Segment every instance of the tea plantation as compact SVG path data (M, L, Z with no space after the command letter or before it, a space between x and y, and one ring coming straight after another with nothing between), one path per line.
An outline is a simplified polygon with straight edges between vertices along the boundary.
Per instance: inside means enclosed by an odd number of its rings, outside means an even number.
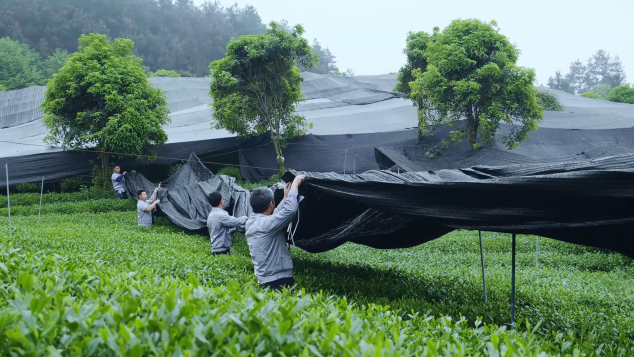
M621 255L543 238L539 239L539 266L536 266L536 237L518 236L517 273L517 329L510 330L510 292L511 238L507 235L483 232L489 304L484 304L477 232L459 231L415 248L383 251L349 243L328 253L311 254L292 248L297 288L280 294L262 291L257 285L244 236L237 235L232 256L211 256L208 237L184 233L160 217L152 229L137 228L134 201L112 201L107 194L89 193L45 195L41 219L38 224L39 194L24 194L11 196L13 233L9 237L6 196L0 202L0 356L72 355L127 356L171 355L200 356L411 356L479 356L634 356L634 261Z

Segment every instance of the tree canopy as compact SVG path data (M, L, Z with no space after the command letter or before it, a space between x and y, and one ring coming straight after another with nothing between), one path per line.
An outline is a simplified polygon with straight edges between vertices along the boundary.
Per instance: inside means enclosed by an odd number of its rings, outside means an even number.
M466 20L455 20L441 32L437 27L432 34L421 33L409 34L405 51L408 59L407 63L399 72L397 89L407 95L418 109L420 135L428 134L439 125L445 124L455 128L436 150L467 138L472 148L492 144L496 138L496 133L501 123L515 124L514 129L499 138L510 150L527 138L530 131L535 130L543 115L542 109L537 103L537 90L533 85L535 78L534 70L516 66L519 52L499 30L495 22L485 23L476 19ZM433 155L439 151L431 150L428 154Z
M213 99L214 121L212 125L217 129L223 128L241 137L270 133L276 153L280 173L284 171L284 158L282 152L284 140L304 134L305 128L310 126L303 117L295 113L295 104L303 99L301 88L302 76L297 66L314 67L318 60L306 39L302 37L304 30L302 26L296 25L290 32L280 28L276 22L272 22L264 34L242 36L228 43L226 58L211 63L210 72L213 79L210 86L210 93Z
M252 6L239 7L235 5L226 8L217 2L207 2L198 7L191 0L91 0L79 1L61 0L57 1L3 0L0 4L0 37L8 36L30 46L46 58L58 49L74 52L77 47L77 40L82 34L95 33L105 34L110 38L129 38L136 44L134 54L144 59L144 63L154 71L162 68L188 71L198 76L204 76L211 60L222 58L227 44L231 38L247 34L263 33L265 28L256 9Z
M162 69L152 73L148 74L148 77L181 77L181 76L178 72L171 70L166 70Z
M61 144L64 149L82 149L94 147L100 152L101 173L108 172L108 153L120 153L114 155L121 157L134 156L150 162L156 155L148 150L151 145L163 145L168 139L161 126L169 122L167 103L162 92L150 85L141 66L142 60L132 54L134 43L127 39L116 39L111 44L106 35L90 34L79 39L79 51L73 54L68 62L48 84L44 101L42 105L45 113L44 122L49 131L45 141L51 144Z
M624 103L634 104L634 89L628 84L613 88L609 94L606 99L610 101Z
M563 74L558 70L554 76L548 79L548 86L553 89L558 89L573 94L579 94L587 92L593 92L602 97L607 96L606 89L602 88L607 86L607 92L613 88L623 85L626 79L625 73L621 62L618 56L613 57L604 50L598 50L595 54L591 56L585 64L578 59L570 64L569 73Z

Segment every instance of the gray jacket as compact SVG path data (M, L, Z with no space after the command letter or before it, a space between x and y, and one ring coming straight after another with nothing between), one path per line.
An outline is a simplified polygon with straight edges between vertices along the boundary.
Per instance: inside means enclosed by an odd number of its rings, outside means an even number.
M228 250L232 245L232 240L228 231L228 227L239 227L244 225L246 221L245 217L237 218L229 215L225 210L215 207L213 207L207 219L207 224L211 240L211 248L212 252L222 252Z
M268 216L261 214L254 214L246 221L246 237L254 267L254 271L259 283L262 284L284 278L293 277L293 264L290 253L285 243L284 231L295 216L298 210L299 201L297 192L292 190L289 194L286 200L282 201L274 211L272 215Z

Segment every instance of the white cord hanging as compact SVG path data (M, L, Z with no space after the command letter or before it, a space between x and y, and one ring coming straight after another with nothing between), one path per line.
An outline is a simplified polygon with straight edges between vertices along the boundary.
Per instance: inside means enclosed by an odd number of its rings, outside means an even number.
M298 209L297 216L298 219L294 229L293 228L293 223L291 222L288 227L287 230L288 235L294 247L295 246L296 246L294 242L294 236L296 231L299 224L300 216L299 211Z

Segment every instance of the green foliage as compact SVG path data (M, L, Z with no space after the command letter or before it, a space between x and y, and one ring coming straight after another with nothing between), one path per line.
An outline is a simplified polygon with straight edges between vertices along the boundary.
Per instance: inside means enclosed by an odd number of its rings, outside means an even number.
M313 67L317 62L317 57L312 51L306 39L301 37L305 30L299 25L295 26L291 32L280 29L275 21L271 23L265 34L242 36L228 44L226 58L211 63L210 72L213 79L210 86L210 93L213 99L214 121L212 125L217 129L225 129L241 137L270 133L276 153L280 173L284 172L284 161L282 150L284 140L304 134L306 127L312 126L306 122L304 117L296 114L294 106L304 98L301 89L302 78L296 63L305 67Z
M634 104L634 89L628 84L621 86L612 89L606 99L610 101L615 102Z
M99 190L92 188L91 190L71 193L45 193L42 197L42 203L45 204L68 203L76 203L90 200L109 199L114 197L114 194L112 190ZM37 193L25 194L12 194L10 198L12 206L24 206L39 205L40 201L40 192L38 189ZM6 196L0 196L0 208L7 208L7 200Z
M60 183L62 193L69 193L85 191L90 187L91 183L91 179L84 177L73 177L66 179Z
M44 77L45 75L46 80L52 79L54 75L58 73L61 68L67 63L70 56L67 51L58 49L56 49L54 53L45 60L42 65L43 71Z
M93 213L120 212L131 212L135 211L136 205L136 200L115 200L110 197L106 199L94 199L81 202L68 202L42 205L42 214L66 214ZM39 203L28 206L15 206L12 201L11 212L11 216L25 216L38 215L39 209ZM8 216L8 208L0 208L0 215Z
M181 166L180 162L179 164L170 165L168 172L168 176L170 176L177 172L180 168Z
M217 175L224 175L236 178L237 182L242 180L242 176L240 168L238 167L228 166L230 167L224 167L217 172Z
M160 69L155 72L148 75L148 77L181 77L181 76L178 72L171 70Z
M592 93L597 94L599 98L604 99L608 96L612 88L610 85L606 84L600 84L593 86L587 93Z
M39 193L41 190L41 183L33 182L29 182L27 183L23 183L16 185L16 190L20 193Z
M530 131L536 130L543 117L542 109L537 103L537 90L533 85L535 78L534 70L516 66L519 52L499 30L494 22L486 23L475 20L455 20L441 32L437 27L432 35L422 33L409 35L405 52L408 56L408 64L401 70L396 90L406 93L406 80L410 88L409 97L418 109L419 135L426 135L442 124L455 127L440 145L445 146L467 139L473 149L494 143L500 123L521 124L516 130L499 138L510 149L517 147L519 143L527 138ZM433 149L427 155L433 155Z
M145 59L145 64L153 70L164 68L189 71L198 76L204 76L208 71L209 62L224 57L226 46L230 39L243 35L263 33L265 27L256 9L252 6L223 6L219 2L211 1L203 5L197 5L191 1L174 0L60 1L2 0L0 4L0 38L7 36L26 44L38 51L43 58L51 55L56 48L72 52L76 51L78 38L83 34L96 33L106 34L111 38L128 38L139 45L134 53Z
M11 90L23 88L40 84L42 80L41 61L39 54L27 45L10 39L10 37L0 38L0 84L7 90Z
M601 99L603 98L599 95L595 93L591 92L588 92L580 94L580 96L588 98L597 99Z
M152 229L138 229L135 212L81 213L70 215L44 214L39 225L35 216L15 216L13 238L9 240L6 215L0 218L0 354L7 355L7 350L19 348L36 356L51 346L64 356L75 350L95 354L165 354L202 355L211 351L225 351L232 355L248 354L301 355L305 349L325 355L406 355L531 355L626 356L634 353L634 306L633 261L623 256L543 238L539 241L540 269L535 268L535 237L517 237L517 310L520 323L515 331L502 326L509 323L510 241L509 234L483 234L489 304L483 304L477 233L460 231L411 249L378 250L350 243L325 253L310 254L291 247L298 286L294 292L277 294L257 289L246 240L237 234L232 256L212 257L207 237L185 234L160 218Z
M133 42L126 39L116 39L111 44L106 35L90 34L79 39L80 44L79 52L73 54L69 61L48 84L42 106L45 112L44 122L49 131L45 141L52 143L60 143L64 149L75 149L96 146L96 150L100 152L101 170L104 175L108 168L109 152L116 152L118 157L128 157L133 156L146 161L152 161L156 154L148 150L151 145L163 145L167 140L167 136L161 126L169 122L168 110L164 96L160 90L151 86L141 67L142 60L132 54Z
M315 68L311 66L307 67L299 66L302 71L306 71L314 73L325 74L339 72L339 69L336 64L336 58L329 49L328 47L323 47L315 38L313 41L312 48L311 48L314 53L318 55L319 59L318 63Z
M268 180L258 182L254 183L247 181L237 181L237 184L242 187L246 189L253 189L261 187L268 187L280 182L281 178L279 174L275 174Z
M558 99L556 95L546 90L538 90L536 96L538 105L544 110L557 111L563 111L565 108L561 104Z

